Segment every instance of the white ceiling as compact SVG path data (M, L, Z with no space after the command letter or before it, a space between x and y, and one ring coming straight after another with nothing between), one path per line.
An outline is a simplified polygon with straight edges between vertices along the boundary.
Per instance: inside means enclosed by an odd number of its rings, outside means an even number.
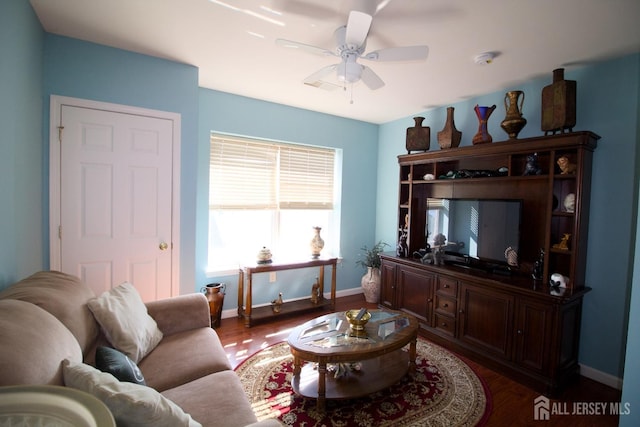
M189 64L199 68L199 85L203 87L368 122L383 123L467 98L504 89L516 89L521 82L543 75L551 81L552 69L564 67L568 79L572 67L640 51L640 0L392 0L374 17L365 52L382 48L410 45L429 45L430 52L427 60L418 62L360 62L374 70L387 85L373 92L359 82L346 90L328 91L304 85L301 80L323 67L338 62L336 57L316 55L275 45L275 39L283 38L334 50L333 31L347 22L348 14L356 0L221 0L237 9L231 9L209 0L30 0L46 32L71 37ZM484 52L494 52L498 55L490 65L475 65L474 56ZM281 26L256 17L254 13L281 21ZM282 13L276 15L260 6Z

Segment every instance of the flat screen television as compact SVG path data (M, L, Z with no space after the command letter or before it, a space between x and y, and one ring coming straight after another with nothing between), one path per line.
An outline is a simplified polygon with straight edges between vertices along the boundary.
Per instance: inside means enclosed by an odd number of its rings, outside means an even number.
M483 267L509 266L504 252L510 247L518 254L520 245L522 200L439 198L428 198L427 203L426 234L428 247L432 249L441 248L444 252L444 261L461 264Z

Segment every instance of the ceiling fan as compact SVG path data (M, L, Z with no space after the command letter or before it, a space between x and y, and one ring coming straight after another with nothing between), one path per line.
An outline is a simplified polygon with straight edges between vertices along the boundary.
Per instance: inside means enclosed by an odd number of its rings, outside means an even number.
M357 62L360 58L371 61L400 61L423 60L427 58L429 50L427 46L422 45L387 48L365 53L367 37L373 20L373 14L353 9L349 14L347 25L339 27L334 33L334 38L336 45L335 51L298 42L284 39L277 39L275 43L283 47L300 49L310 53L328 56L335 56L341 58L340 62L323 68L304 79L305 84L327 89L340 87L323 81L324 78L335 72L338 81L344 84L352 84L361 80L371 90L379 89L385 85L381 78L370 68Z

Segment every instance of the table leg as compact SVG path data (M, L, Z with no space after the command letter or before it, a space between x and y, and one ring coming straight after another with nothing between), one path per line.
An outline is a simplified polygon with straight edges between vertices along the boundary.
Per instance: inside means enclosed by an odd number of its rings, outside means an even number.
M294 357L294 366L293 375L295 376L299 376L301 372L302 361L299 357L295 356Z
M417 338L410 342L409 353L409 370L411 373L415 373L416 369L416 352Z
M317 408L319 412L324 412L325 408L326 392L326 373L327 369L326 362L318 362L318 389Z

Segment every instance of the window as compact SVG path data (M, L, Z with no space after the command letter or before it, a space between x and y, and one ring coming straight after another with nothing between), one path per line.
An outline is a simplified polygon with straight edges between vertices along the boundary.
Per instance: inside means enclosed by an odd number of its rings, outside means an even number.
M326 243L322 254L337 256L339 252L339 182L340 150L321 147L267 141L216 134L212 134L210 156L209 223L209 250L208 259L209 269L215 271L234 269L242 262L254 261L259 250L264 246L270 248L276 259L299 260L308 257L310 253L309 243L313 235L312 226L322 226L321 234Z

